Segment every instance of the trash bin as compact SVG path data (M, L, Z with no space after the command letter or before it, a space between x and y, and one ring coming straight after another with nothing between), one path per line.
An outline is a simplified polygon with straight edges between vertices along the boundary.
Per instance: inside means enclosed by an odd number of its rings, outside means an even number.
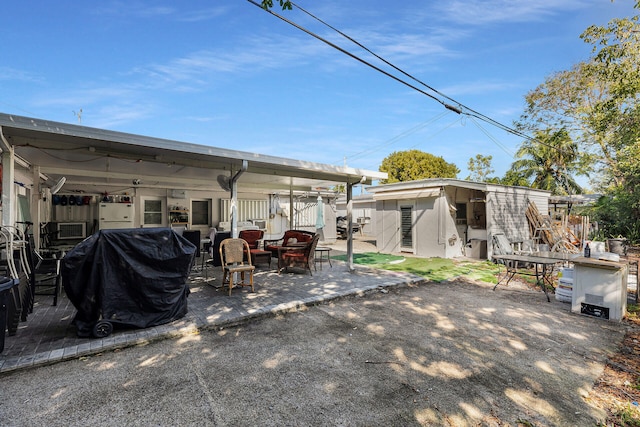
M5 338L5 334L7 327L7 318L9 315L8 309L9 303L9 298L12 298L11 294L11 290L18 282L10 278L4 277L0 277L0 353L4 350Z
M484 239L470 239L469 243L470 247L470 252L468 256L475 259L487 259L487 241Z

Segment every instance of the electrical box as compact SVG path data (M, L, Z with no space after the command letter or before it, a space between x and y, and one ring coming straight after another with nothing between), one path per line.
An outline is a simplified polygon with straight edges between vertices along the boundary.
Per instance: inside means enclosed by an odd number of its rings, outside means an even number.
M108 229L113 229L134 228L134 206L130 203L99 203L99 230Z

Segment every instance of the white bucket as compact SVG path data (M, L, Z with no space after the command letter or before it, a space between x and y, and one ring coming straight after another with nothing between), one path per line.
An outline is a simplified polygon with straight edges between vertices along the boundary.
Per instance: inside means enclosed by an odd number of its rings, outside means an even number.
M571 303L572 301L572 296L571 294L561 293L556 290L556 292L555 296L556 300L567 303Z
M572 281L573 279L574 269L572 268L560 268L559 272L558 273L558 279L567 279Z
M593 241L589 242L589 245L592 253L595 252L605 252L605 242L596 241Z
M572 289L573 287L573 279L568 279L563 277L558 280L558 286L561 287L569 289Z

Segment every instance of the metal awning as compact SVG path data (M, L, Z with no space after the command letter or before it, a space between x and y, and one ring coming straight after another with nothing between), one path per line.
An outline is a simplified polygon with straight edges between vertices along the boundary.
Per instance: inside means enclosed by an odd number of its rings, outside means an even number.
M238 181L238 191L245 191L269 193L279 190L311 191L346 183L350 184L362 182L370 185L373 181L386 178L387 173L303 161L260 154L106 130L0 113L0 138L4 144L13 147L17 160L22 159L28 168L37 167L42 175L48 178L46 185L50 186L62 177L66 177L65 191L85 191L94 187L96 193L125 189L132 186L132 180L139 180L139 187L204 190L211 189L220 190L219 175L230 177L241 169L246 161L247 168Z
M374 200L380 201L387 200L402 200L424 198L437 197L440 195L441 189L439 188L422 188L423 189L389 191L374 193L373 196Z

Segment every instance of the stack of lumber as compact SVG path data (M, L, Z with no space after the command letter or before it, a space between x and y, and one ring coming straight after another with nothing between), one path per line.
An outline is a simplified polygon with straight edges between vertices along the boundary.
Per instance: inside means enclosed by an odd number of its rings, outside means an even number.
M548 216L541 215L535 204L529 202L526 212L526 214L530 227L530 231L536 243L542 243L547 244L551 251L560 252L567 252L576 253L580 251L572 242L575 238L568 228L561 223L552 222ZM570 238L569 233L574 238Z

